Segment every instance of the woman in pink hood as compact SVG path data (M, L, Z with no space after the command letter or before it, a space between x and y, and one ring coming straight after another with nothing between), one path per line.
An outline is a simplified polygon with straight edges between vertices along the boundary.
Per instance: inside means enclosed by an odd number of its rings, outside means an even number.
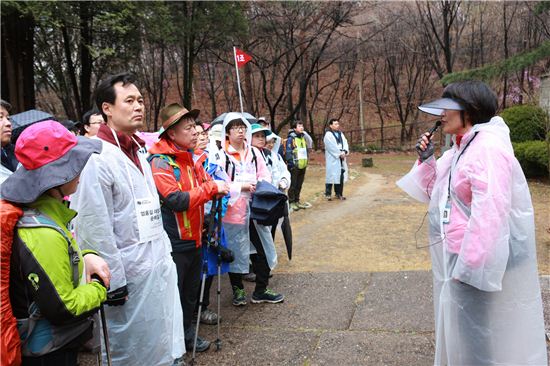
M442 98L418 107L424 112L440 116L443 132L453 135L453 146L436 161L430 133L425 133L418 141L419 159L408 174L397 182L398 186L419 201L429 203L429 244L432 260L436 342L435 365L485 365L496 364L547 365L547 358L541 297L537 266L533 209L527 182L513 151L507 126L501 117L495 116L498 104L496 96L485 83L475 81L452 83L444 89Z

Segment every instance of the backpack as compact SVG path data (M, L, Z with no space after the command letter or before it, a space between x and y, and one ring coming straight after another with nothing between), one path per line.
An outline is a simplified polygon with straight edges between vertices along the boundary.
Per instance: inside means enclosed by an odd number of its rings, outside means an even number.
M156 157L160 158L166 161L173 168L175 177L178 184L181 176L181 169L172 156L163 154L153 154L146 158L149 163Z
M1 245L0 256L0 260L2 264L0 274L0 315L1 322L0 325L1 330L0 337L0 365L21 365L21 351L20 338L17 329L17 323L12 310L9 293L10 275L10 263L14 230L16 223L23 214L21 208L6 201L2 200L0 203L0 212L1 232L0 239Z
M21 344L21 351L23 355L33 357L45 355L61 348L74 340L88 341L84 346L89 349L97 352L99 348L98 339L93 337L94 322L92 316L68 324L54 325L47 319L43 317L37 304L33 301L28 306L28 318L17 319L17 328ZM60 233L67 242L67 253L72 269L72 278L73 286L78 287L80 280L78 266L80 259L78 253L72 246L71 240L64 230L49 217L37 210L23 207L22 215L14 226L13 231L20 228L32 228L47 227ZM21 254L18 250L17 243L13 240L13 252L12 257L15 261L15 266L19 265Z

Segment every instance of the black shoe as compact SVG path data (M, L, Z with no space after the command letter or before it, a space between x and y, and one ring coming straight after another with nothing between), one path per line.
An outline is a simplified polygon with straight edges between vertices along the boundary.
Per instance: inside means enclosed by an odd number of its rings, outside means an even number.
M199 337L197 337L196 352L205 352L210 346L210 342ZM193 351L194 339L193 339L189 342L186 341L186 349L188 353Z
M257 294L254 292L251 299L252 303L279 303L284 301L284 296L281 294L275 292L270 289L266 289L263 293L259 294Z

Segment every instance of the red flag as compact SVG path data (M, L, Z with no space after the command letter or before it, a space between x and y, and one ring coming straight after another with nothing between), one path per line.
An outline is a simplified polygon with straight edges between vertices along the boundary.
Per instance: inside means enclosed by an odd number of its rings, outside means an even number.
M252 59L252 57L243 51L237 48L235 48L235 55L237 67L239 67L239 68L243 66L247 63Z

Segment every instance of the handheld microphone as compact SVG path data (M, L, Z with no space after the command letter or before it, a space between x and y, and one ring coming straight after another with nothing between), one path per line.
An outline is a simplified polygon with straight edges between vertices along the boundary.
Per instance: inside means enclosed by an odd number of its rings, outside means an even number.
M440 126L442 122L439 119L435 124L428 132L428 138L430 138L437 130Z

